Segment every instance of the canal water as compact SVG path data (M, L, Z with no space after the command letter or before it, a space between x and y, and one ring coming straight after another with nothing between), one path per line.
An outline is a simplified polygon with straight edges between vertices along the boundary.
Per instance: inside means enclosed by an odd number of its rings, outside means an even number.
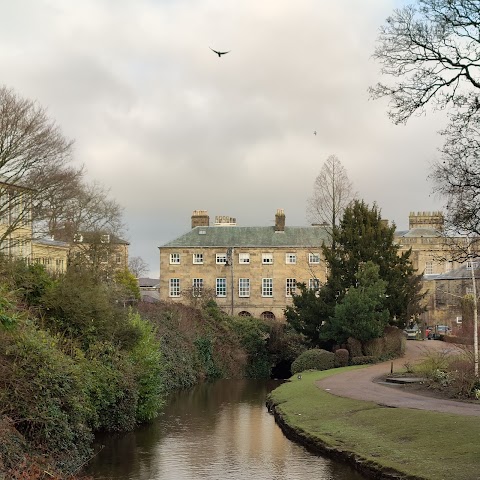
M351 468L329 459L314 455L286 438L265 407L266 395L281 382L276 381L222 380L214 383L202 384L190 390L172 395L162 415L153 423L128 434L108 435L98 438L96 448L101 449L91 462L86 472L97 480L195 480L199 479L232 480L282 480L314 478L318 480L364 480L365 478Z

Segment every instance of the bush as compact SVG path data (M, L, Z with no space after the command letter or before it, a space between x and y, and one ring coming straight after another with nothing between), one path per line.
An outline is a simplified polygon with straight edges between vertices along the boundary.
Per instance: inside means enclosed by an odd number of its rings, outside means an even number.
M406 340L404 334L402 330L394 326L389 326L385 328L384 335L384 353L385 357L390 358L400 356L404 354L406 345Z
M335 357L334 358L334 365L336 368L340 367L344 367L348 365L349 359L349 353L347 349L343 349L341 348L342 349L337 349L334 353Z
M0 332L0 377L2 381L2 388L0 392L0 411L14 421L17 429L33 447L43 449L56 457L62 465L67 466L88 457L90 453L90 444L93 439L92 432L88 426L91 422L91 413L81 371L76 363L59 349L56 339L46 332L39 330L29 323L16 328L11 332Z
M250 317L234 317L232 320L232 326L234 331L238 336L240 343L247 353L248 359L248 364L246 365L245 374L247 378L269 378L272 366L267 348L269 336L269 328L266 322L256 318Z
M363 351L366 356L371 356L377 359L381 358L384 353L384 347L385 341L383 337L379 338L375 338L367 341L363 344Z
M352 357L351 362L352 365L358 365L371 364L375 363L377 359L375 357L371 356L359 356L355 357Z
M160 344L155 337L155 330L150 322L141 318L139 314L130 312L129 317L130 323L139 333L139 339L132 349L129 353L129 358L133 365L138 394L138 400L136 416L136 420L141 423L151 420L157 416L164 402L162 395L163 387L162 383L163 361L160 349Z
M82 365L85 378L85 388L89 397L92 414L92 426L95 430L116 431L130 431L136 426L136 415L138 404L138 395L134 367L125 353L120 351L109 342L97 342L91 346L84 361L78 360Z
M302 353L292 364L291 368L292 374L295 374L309 369L318 370L326 370L334 368L334 360L335 356L334 353L321 349L311 349Z
M362 349L362 345L360 341L350 336L347 340L347 348L349 352L351 358L364 355L363 354Z

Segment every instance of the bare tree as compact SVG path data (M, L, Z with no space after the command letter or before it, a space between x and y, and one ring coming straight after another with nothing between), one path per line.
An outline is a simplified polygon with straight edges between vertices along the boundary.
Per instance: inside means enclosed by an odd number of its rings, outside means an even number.
M433 166L431 177L434 182L434 191L446 198L446 232L460 234L473 238L480 234L479 196L480 192L480 167L478 155L480 144L480 4L477 0L418 0L417 4L396 9L381 28L374 56L382 65L382 73L393 79L391 84L380 83L369 89L373 98L386 97L390 99L390 116L395 123L406 123L411 116L424 113L428 105L437 110L447 109L450 121L447 127L442 131L445 141L441 151L442 159ZM460 255L463 247L457 248L456 243L452 246ZM471 253L464 252L465 259L471 257Z
M136 256L129 259L129 269L132 274L137 278L139 278L143 276L148 273L149 269L149 265L139 256Z
M337 156L331 155L325 161L314 183L313 192L312 196L307 200L307 218L311 223L324 224L335 226L342 215L344 210L347 206L354 198L355 194L353 190L353 185L349 179L346 170Z
M374 56L382 65L382 73L391 77L394 81L393 85L379 83L369 90L374 98L388 97L391 103L390 116L395 123L404 123L414 114L422 114L427 104L440 110L449 107L454 128L467 124L473 118L477 118L480 106L478 91L480 85L480 3L476 0L418 0L417 5L396 9L381 28Z
M0 90L0 215L2 227L0 231L0 242L3 246L7 239L12 240L11 235L15 231L28 229L34 219L32 215L35 210L36 203L41 202L43 192L54 186L46 181L45 172L54 170L61 171L70 159L72 143L63 136L58 126L48 118L45 110L34 102L20 97L12 89L2 86Z
M92 234L96 233L100 235L107 234L120 236L123 234L124 226L122 217L123 209L116 201L110 198L108 189L96 182L90 184L80 181L77 177L77 181L72 181L69 192L69 198L64 198L63 203L57 202L51 212L46 217L48 224L49 234L63 240L73 242L76 235L86 232Z

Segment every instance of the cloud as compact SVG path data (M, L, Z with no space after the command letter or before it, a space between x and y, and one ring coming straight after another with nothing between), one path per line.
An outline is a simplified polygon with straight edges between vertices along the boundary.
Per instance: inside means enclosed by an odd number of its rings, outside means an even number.
M383 0L328 0L227 1L91 0L79 2L60 0L25 0L21 2L0 1L0 55L3 82L25 97L37 99L61 126L66 136L75 139L75 160L86 165L90 177L110 187L112 196L124 206L132 256L141 256L149 262L153 273L158 273L158 246L189 230L192 209L207 208L212 216L224 214L236 217L242 225L272 225L276 208L285 208L288 225L306 225L305 205L315 178L328 155L335 153L345 166L360 195L369 202L376 201L386 215L399 224L407 223L409 210L439 209L438 201L429 196L428 170L439 142L437 132L443 119L437 115L416 119L403 127L392 126L387 117L385 102L368 100L367 88L379 79L379 68L371 59L378 28L399 2ZM208 47L232 52L219 58Z

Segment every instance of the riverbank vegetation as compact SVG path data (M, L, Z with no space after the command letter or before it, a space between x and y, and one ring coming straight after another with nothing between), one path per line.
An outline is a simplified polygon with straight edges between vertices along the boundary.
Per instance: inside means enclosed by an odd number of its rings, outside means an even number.
M76 474L90 457L94 433L100 431L127 431L158 416L167 394L173 390L190 387L202 381L223 378L269 378L272 367L283 360L289 365L303 350L302 336L277 323L250 318L232 317L222 312L213 301L207 300L195 307L168 303L142 304L126 307L123 299L131 297L134 292L125 292L131 287L124 274L109 282L89 268L69 268L65 275L53 277L41 266L3 260L0 265L0 473L5 472L7 478L42 479L46 471L63 479Z
M478 434L480 427L480 418L401 408L386 408L371 402L360 401L334 396L316 386L316 382L328 376L345 371L344 368L320 372L316 371L303 372L301 380L295 377L272 392L269 398L270 405L288 436L306 445L310 448L348 461L364 472L401 472L402 478L417 478L436 480L440 478L455 478L459 480L468 480L478 477ZM349 369L363 367L345 367ZM401 478L397 475L391 478Z

